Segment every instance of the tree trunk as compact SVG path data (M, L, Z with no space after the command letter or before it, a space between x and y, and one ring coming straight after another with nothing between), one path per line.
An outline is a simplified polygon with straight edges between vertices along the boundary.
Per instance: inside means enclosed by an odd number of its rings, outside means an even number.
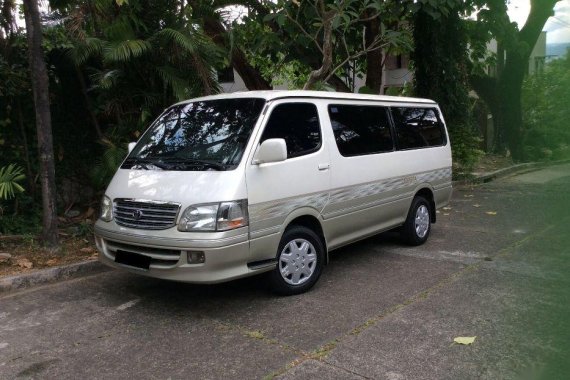
M24 154L26 165L26 173L28 185L28 190L33 198L36 192L33 173L32 172L28 141L25 125L23 119L22 109L21 104L19 97L17 97L16 101L18 124L22 138L22 141L24 150Z
M351 93L352 91L343 80L336 75L332 75L328 80L327 83L332 86L334 87L336 92L344 92Z
M475 76L470 76L469 81L472 88L485 103L491 113L493 120L493 142L492 151L498 153L503 153L505 147L502 134L502 125L504 125L503 118L503 101L499 92L497 80L495 78L487 76L483 77Z
M512 156L515 161L524 161L522 108L521 101L521 89L524 78L528 70L528 61L533 48L547 20L553 13L553 9L558 0L531 0L531 10L525 24L518 33L505 37L507 41L498 41L498 55L497 80L488 76L470 78L473 87L489 107L493 115L494 126L499 135L500 139L504 138ZM506 53L506 59L503 65L503 48ZM502 141L496 142L495 146L501 148ZM506 8L503 8L502 12L506 12ZM482 83L486 85L478 86Z
M90 100L87 91L87 87L84 79L83 74L78 66L75 66L76 74L78 81L80 85L80 88L87 112L91 121L95 131L98 139L102 140L104 136L101 129L96 116L92 110Z
M502 112L501 126L512 157L516 161L520 161L524 160L524 152L522 144L523 136L522 106L521 101L521 90L523 81L528 69L529 54L521 54L517 51L508 51L504 71L499 81L498 91L501 100Z
M380 94L382 83L383 49L377 49L367 53L366 58L366 87L371 90L375 94ZM370 46L381 31L380 21L378 17L369 21L366 26L365 33L366 45Z
M271 90L272 88L271 84L263 78L257 69L250 65L243 51L239 48L235 46L231 47L227 47L226 35L226 31L221 21L210 17L204 16L204 31L217 45L230 50L231 65L238 73L243 80L248 90Z
M231 63L242 79L249 90L271 90L272 88L271 84L266 80L262 76L259 71L249 64L244 52L240 49L233 46L231 54Z
M332 29L333 29L332 23L335 15L335 11L329 11L323 15L323 38L322 59L321 66L311 72L308 79L303 88L303 90L310 90L319 81L327 77L331 70L333 59Z
M42 34L38 4L35 0L23 0L29 56L29 63L31 74L35 109L39 156L40 176L42 191L43 216L42 221L42 243L47 247L53 249L59 249L57 222L56 199L55 174L49 94L49 83L46 65L42 48Z
M515 161L520 161L524 160L523 140L523 129L521 95L522 84L525 76L528 72L529 57L536 42L546 22L550 16L554 14L553 9L555 5L559 0L531 0L531 10L525 24L518 34L518 43L506 50L506 59L504 69L500 78L499 92L503 102L503 117L505 137L512 156Z
M503 103L503 108L501 124L505 139L512 157L514 161L524 161L523 139L522 116L521 93L521 86L509 86L510 88L501 90L501 96Z

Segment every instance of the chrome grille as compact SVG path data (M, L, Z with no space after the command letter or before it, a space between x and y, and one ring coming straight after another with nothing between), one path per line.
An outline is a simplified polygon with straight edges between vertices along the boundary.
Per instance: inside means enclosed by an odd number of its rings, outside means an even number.
M181 205L175 203L125 199L115 199L114 204L114 217L117 224L123 226L131 228L155 230L166 229L172 227L176 224L176 219Z

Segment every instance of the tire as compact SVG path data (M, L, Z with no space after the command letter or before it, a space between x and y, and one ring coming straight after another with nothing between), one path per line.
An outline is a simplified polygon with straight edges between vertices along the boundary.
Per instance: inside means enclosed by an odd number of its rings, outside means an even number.
M302 226L292 226L286 230L282 237L278 247L276 268L269 273L271 289L276 293L282 295L293 295L303 293L313 287L320 277L324 265L325 257L325 250L322 241L316 233L310 229Z
M401 236L405 243L412 246L416 246L424 244L427 240L431 231L431 211L429 203L423 196L416 196L413 200L405 222L401 230Z

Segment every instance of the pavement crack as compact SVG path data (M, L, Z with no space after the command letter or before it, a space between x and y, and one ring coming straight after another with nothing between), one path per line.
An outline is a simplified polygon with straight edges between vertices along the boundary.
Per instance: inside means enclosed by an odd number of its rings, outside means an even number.
M359 373L346 368L329 362L323 359L322 358L321 362L334 368L350 374L359 377L363 379L371 380L374 379L374 378L363 375Z
M358 377L364 379L372 379L363 375L343 367L329 362L325 360L326 356L335 348L339 340L334 340L310 352L305 352L300 356L280 369L264 377L264 380L269 380L283 375L292 369L308 361L312 360L317 361L331 367Z
M255 330L236 324L223 321L216 319L211 319L212 322L216 324L218 328L236 331L243 336L247 338L259 341L268 345L276 346L282 349L297 355L306 355L305 351L304 351L284 342L281 342L277 339L266 336L264 331L260 330Z

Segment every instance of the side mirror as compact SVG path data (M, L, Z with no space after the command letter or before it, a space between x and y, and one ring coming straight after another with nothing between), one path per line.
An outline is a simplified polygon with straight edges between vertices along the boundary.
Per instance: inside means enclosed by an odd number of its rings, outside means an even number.
M128 153L132 153L131 152L134 148L136 146L136 142L130 142L128 145Z
M287 158L287 149L285 140L280 138L276 138L274 139L268 139L261 143L257 150L252 163L258 165L264 163L268 163L285 161Z

